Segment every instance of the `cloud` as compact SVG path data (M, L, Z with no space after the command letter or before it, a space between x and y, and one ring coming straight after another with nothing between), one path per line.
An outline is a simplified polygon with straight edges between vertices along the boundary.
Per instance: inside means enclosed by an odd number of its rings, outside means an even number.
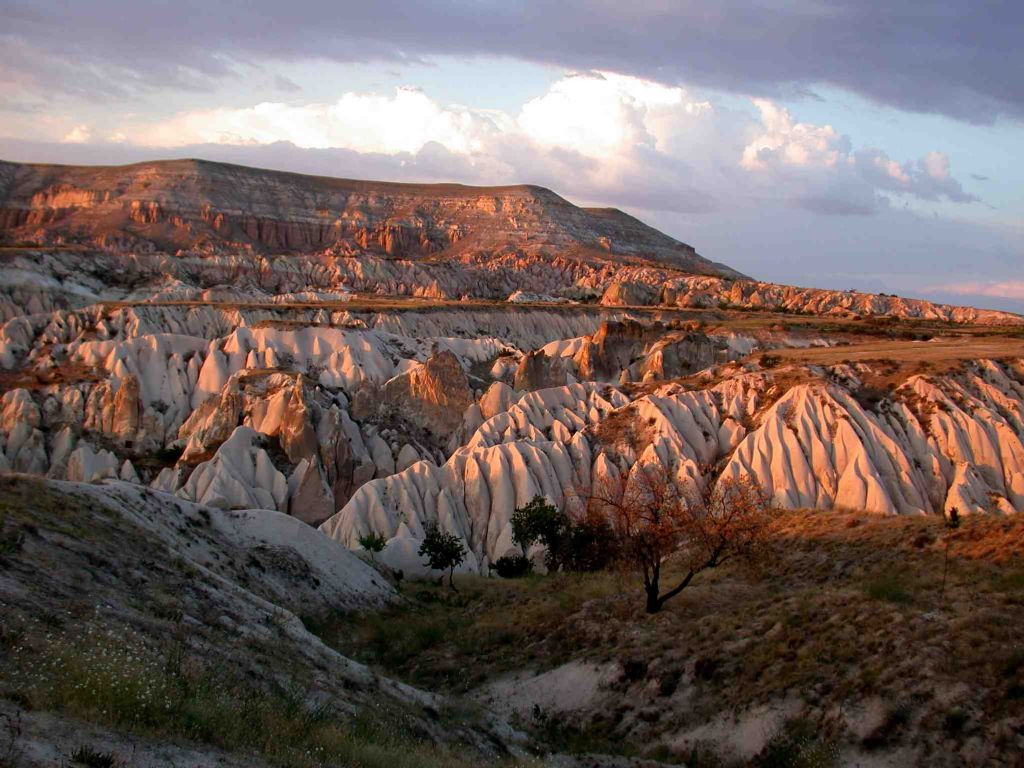
M1024 301L1024 280L1014 280L983 281L969 281L949 283L934 285L923 290L934 292L973 296L982 296L1021 300Z
M852 160L861 176L867 181L880 189L912 195L922 200L938 201L944 198L952 202L961 203L975 202L979 198L964 191L961 183L951 176L949 156L941 152L931 151L916 161L901 164L891 159L881 149L867 148L854 153Z
M905 0L881 4L852 0L751 3L747 0L722 0L714 5L643 0L628 4L582 0L466 3L460 0L413 4L387 0L370 3L352 0L250 0L242 14L234 5L192 0L147 6L144 13L130 0L97 0L69 3L52 0L7 0L0 42L0 78L30 84L37 93L69 92L93 98L152 90L209 88L239 75L239 66L321 60L344 62L414 61L433 56L502 56L574 69L615 71L672 86L680 83L776 98L805 94L818 86L837 87L903 110L940 113L970 122L990 122L1000 115L1024 118L1024 93L1018 73L1024 69L1024 49L1019 40L1024 8L1019 2L989 2L980 13L975 0L938 0L926 4Z
M683 115L698 116L711 110L710 102L691 100L684 88L663 86L653 82L606 72L571 75L554 83L547 93L526 103L519 114L518 125L530 137L542 145L570 148L591 155L600 155L628 145L658 147L667 123Z
M304 148L342 147L364 152L415 152L428 142L437 142L455 151L470 152L479 149L485 136L502 128L497 123L501 116L459 107L443 107L415 88L399 88L391 95L345 93L333 104L293 105L275 102L266 102L242 109L223 108L185 112L169 120L143 126L135 132L134 139L141 144L169 147L200 143L233 144L263 144L285 141Z
M740 164L764 187L789 197L796 205L818 213L837 215L867 215L890 206L886 192L930 202L945 200L956 203L976 202L978 198L964 191L962 184L950 174L950 159L943 152L931 151L915 161L899 162L892 159L882 150L874 148L853 149L850 137L839 133L833 126L800 122L786 109L769 100L753 99L760 116L760 123L752 129L753 137L743 148Z
M763 170L776 163L798 166L815 166L834 167L850 153L850 141L848 137L840 136L831 125L820 126L796 121L788 110L780 107L767 99L755 99L754 103L760 113L763 132L744 148L741 163L746 168L752 170Z
M161 121L123 126L133 144L171 149L197 145L254 146L273 145L315 150L341 150L382 157L401 157L402 179L410 173L486 184L528 182L554 187L588 201L679 211L706 212L715 208L714 195L696 188L688 161L677 153L673 142L714 114L710 103L689 98L686 91L609 73L584 73L557 80L544 94L525 103L516 117L503 112L440 104L418 89L400 87L388 95L347 92L332 104L295 104L268 102L245 108L190 111ZM384 169L394 174L393 164Z
M85 124L77 125L63 137L62 141L65 143L80 144L89 142L91 138L91 127Z
M279 91L287 93L300 93L303 89L299 85L289 78L277 73L273 79L274 88Z
M545 92L525 102L517 114L443 104L416 88L400 87L387 94L347 92L332 103L265 102L249 107L188 111L160 121L120 124L118 133L130 143L169 149L193 145L255 146L277 144L313 150L337 149L370 155L403 156L403 167L425 174L430 167L440 179L457 179L485 184L527 182L543 184L596 203L692 213L711 213L743 188L754 197L775 198L822 215L871 215L887 208L894 196L931 202L941 200L964 203L975 200L951 174L947 155L931 151L915 161L897 162L880 149L852 149L852 140L834 127L799 121L790 111L769 100L755 99L756 119L748 111L723 109L685 89L607 72L570 74L550 84Z

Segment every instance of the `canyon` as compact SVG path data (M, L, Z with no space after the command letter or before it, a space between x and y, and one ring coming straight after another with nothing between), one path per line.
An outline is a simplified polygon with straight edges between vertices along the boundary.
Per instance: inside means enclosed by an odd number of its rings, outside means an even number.
M948 516L1007 518L1024 511L1024 316L895 296L786 286L754 280L616 210L578 208L546 188L400 184L313 177L192 160L100 168L0 163L0 469L37 495L56 496L130 520L134 538L158 539L198 568L218 574L217 612L236 591L247 607L236 623L253 631L277 606L293 618L303 605L339 612L372 610L401 601L388 578L435 578L418 551L433 524L457 538L467 552L459 572L486 578L499 558L520 552L512 532L512 513L538 495L566 510L601 484L655 465L681 487L707 487L745 476L758 482L776 513L944 520ZM272 569L256 568L254 585L209 553L257 548L299 558L322 586L311 596L294 592ZM342 665L356 707L377 677L322 645L293 620L281 631L316 670ZM518 754L520 738L491 715L464 743L500 743L502 756ZM183 530L212 514L214 536L197 552L165 515L181 515ZM441 708L431 694L383 679L387 701ZM360 544L369 534L384 537L382 550L371 556ZM415 727L432 734L440 728L426 719ZM544 549L537 544L527 555L541 563Z

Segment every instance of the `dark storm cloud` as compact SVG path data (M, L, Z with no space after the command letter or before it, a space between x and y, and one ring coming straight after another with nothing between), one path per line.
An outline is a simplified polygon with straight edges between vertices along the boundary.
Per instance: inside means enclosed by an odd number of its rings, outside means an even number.
M607 69L669 83L681 82L760 95L791 95L821 84L839 87L905 110L941 113L970 122L987 122L999 115L1024 118L1024 47L1020 43L1024 6L1020 1L939 0L868 3L861 0L722 1L717 3L570 1L535 3L511 0L442 0L432 3L313 0L282 3L277 0L186 0L145 4L123 0L101 0L74 2L1 0L0 50L20 52L3 58L1 79L19 77L40 87L103 95L140 87L203 87L235 73L234 64L314 58L342 61L407 60L440 54L499 55L581 69Z

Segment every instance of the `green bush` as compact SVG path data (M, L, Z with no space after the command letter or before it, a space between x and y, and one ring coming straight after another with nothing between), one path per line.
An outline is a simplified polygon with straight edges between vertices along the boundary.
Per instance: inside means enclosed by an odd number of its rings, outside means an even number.
M549 572L561 570L579 572L594 572L607 567L614 559L617 550L613 531L606 520L595 518L572 520L541 496L535 496L529 503L515 510L512 517L513 541L523 549L524 554L531 545L538 542L546 548L545 564Z
M430 567L437 570L448 572L449 587L454 589L453 575L454 569L465 560L465 550L458 536L441 530L435 522L428 527L424 539L418 551L419 555L425 557Z
M382 551L386 545L388 540L386 536L371 530L368 534L363 535L358 538L358 544L365 550L371 553L371 556Z
M571 526L568 517L551 504L542 496L537 495L525 505L514 510L511 520L513 537L513 541L522 548L524 557L528 548L538 542L546 548L545 563L549 571L558 571L562 564L562 548Z
M607 568L615 559L618 551L615 534L608 522L603 519L592 518L570 524L562 549L561 557L564 570L578 572L595 572Z
M533 572L533 564L531 560L524 555L507 555L497 559L494 563L494 570L500 578L519 578L527 576Z
M909 582L903 575L896 573L887 573L870 580L864 587L865 594L872 599L884 601L900 605L910 604L913 600L913 596Z

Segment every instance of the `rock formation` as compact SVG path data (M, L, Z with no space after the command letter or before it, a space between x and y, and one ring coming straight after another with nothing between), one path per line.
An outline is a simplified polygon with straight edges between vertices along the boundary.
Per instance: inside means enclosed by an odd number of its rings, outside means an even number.
M397 185L315 178L189 161L96 169L0 164L0 232L9 239L32 239L41 245L8 250L0 276L0 469L89 483L122 482L144 485L211 508L282 511L352 548L370 531L388 538L381 560L412 574L422 569L417 547L427 525L435 522L464 540L471 555L465 567L479 571L510 550L512 510L539 493L560 506L604 479L656 462L683 485L749 474L779 507L852 508L883 514L1004 513L1024 510L1024 347L1003 326L1023 323L1021 316L887 296L786 287L748 280L618 212L581 210L542 188ZM927 339L948 333L954 322L963 348L933 368ZM830 354L825 362L787 362L779 350L812 349ZM866 359L855 350L879 338L893 347Z
M271 252L310 252L329 248L343 254L374 253L395 258L521 250L540 254L574 250L591 258L644 259L699 273L736 275L734 271L699 257L692 247L675 241L616 209L579 209L549 190L532 186L470 187L453 184L419 185L325 178L194 160L178 160L117 167L79 167L0 163L0 228L14 239L36 237L48 242L74 239L98 244L111 238L166 249L250 247Z

